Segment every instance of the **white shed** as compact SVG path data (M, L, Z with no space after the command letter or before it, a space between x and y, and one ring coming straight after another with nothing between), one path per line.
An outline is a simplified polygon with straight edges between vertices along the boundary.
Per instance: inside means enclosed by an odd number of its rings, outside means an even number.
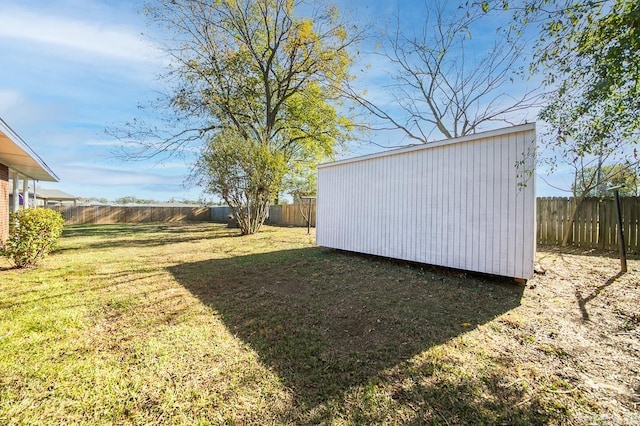
M535 191L533 178L535 163L535 124L531 123L458 138L404 148L320 165L318 171L317 226L317 244L326 247L472 271L524 279L532 278L535 249Z

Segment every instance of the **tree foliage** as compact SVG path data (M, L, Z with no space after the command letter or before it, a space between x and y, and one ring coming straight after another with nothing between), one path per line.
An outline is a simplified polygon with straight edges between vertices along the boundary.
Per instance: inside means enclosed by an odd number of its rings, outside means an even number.
M283 188L284 192L290 195L295 203L300 203L303 196L316 196L317 192L317 173L316 169L302 168L292 173L288 174L283 184Z
M286 162L281 151L271 149L268 145L257 143L246 139L235 130L227 130L213 136L209 141L201 159L198 163L198 169L202 171L201 183L205 185L210 191L221 195L231 208L234 216L243 234L252 234L257 232L267 216L270 197L278 193L281 182L287 170Z
M554 88L540 116L553 127L553 143L570 156L570 161L587 156L608 157L611 163L633 164L638 162L637 151L629 147L638 142L640 125L640 30L640 2L626 0L581 2L549 2L544 7L552 6L556 12L543 25L545 37L541 39L535 68L544 72L547 84Z
M552 128L544 143L551 149L553 161L560 159L570 164L591 163L590 159L596 158L599 163L622 163L630 167L638 162L637 150L633 148L640 136L640 21L640 3L634 0L526 0L522 2L511 2L506 0L480 2L482 9L501 7L513 9L515 21L511 27L512 35L520 36L528 26L534 26L540 33L531 67L532 72L541 74L549 91L540 115Z
M595 166L582 168L576 176L576 180L572 189L574 194L578 194L583 197L588 197L607 196L612 194L607 191L608 187L619 187L619 194L622 196L638 196L640 188L640 170L637 168L633 168L620 164L604 165L599 168Z
M170 109L174 128L168 133L134 125L134 129L125 136L139 141L142 155L176 150L194 141L206 141L203 158L196 168L197 172L211 172L208 188L220 194L237 214L240 224L252 222L241 230L246 234L257 231L262 215L242 216L261 203L260 210L265 210L268 202L277 195L281 182L280 162L291 168L298 165L310 166L320 159L332 156L337 145L348 139L352 126L350 120L337 111L339 87L350 77L348 71L351 61L349 47L359 37L349 35L335 8L312 8L310 17L302 17L302 2L293 0L157 0L145 12L163 28L167 37L166 50L172 60L171 69L166 78L173 86L166 104ZM235 188L228 187L233 178L223 183L220 173L224 169L235 170L236 182L255 179L254 174L243 170L250 166L265 171L264 164L279 163L277 174L270 171L261 195L245 186ZM230 151L232 146L239 150L234 157ZM211 162L215 160L229 163L216 165ZM266 156L248 159L246 155ZM244 191L245 196L235 196Z
M496 30L493 34L487 32L486 26L492 25L489 16L482 10L468 4L455 8L445 2L425 2L422 25L418 28L398 18L395 30L383 44L386 48L383 56L388 61L393 82L390 86L389 94L393 99L393 106L385 106L354 94L359 103L376 117L390 124L392 128L401 129L408 138L424 143L428 142L435 131L447 139L474 133L490 123L522 121L523 112L537 104L539 96L538 87L522 91L515 83L526 85L521 68L527 63L521 61L525 53L525 45L521 40L509 39ZM474 31L484 34L484 40L474 40ZM491 40L486 41L487 34Z
M518 38L528 26L534 25L541 33L530 69L541 74L549 91L540 117L549 124L551 131L541 140L547 149L546 158L554 172L559 163L565 163L574 169L575 178L572 190L578 201L568 222L572 222L581 200L592 191L602 192L601 184L611 178L607 173L615 171L614 165L629 169L637 167L639 159L636 145L640 136L640 34L640 3L636 0L526 0L522 2L512 2L508 0L482 1L480 7L486 9L500 5L514 10L515 21L511 27L512 33ZM563 239L563 245L568 241L570 225Z

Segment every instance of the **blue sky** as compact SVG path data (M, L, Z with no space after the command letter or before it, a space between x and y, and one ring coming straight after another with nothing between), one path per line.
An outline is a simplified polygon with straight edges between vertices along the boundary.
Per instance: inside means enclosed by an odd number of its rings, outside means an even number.
M104 133L105 128L116 127L139 115L138 104L146 104L163 85L156 78L166 64L162 54L144 33L149 33L145 17L139 13L143 6L143 1L127 0L1 0L0 5L0 115L45 161L62 180L57 184L43 183L44 187L55 188L80 196L113 199L129 195L160 200L189 198L198 199L202 194L202 189L183 185L189 170L188 160L175 158L162 162L125 162L113 155L114 140ZM361 22L374 22L378 33L393 22L392 16L399 10L404 16L418 16L413 2L398 2L349 2L350 13ZM384 88L387 74L379 56L362 55L360 65L370 65L360 76L360 85L382 100L386 95ZM374 140L384 145L407 144L398 132L370 136ZM355 144L344 156L350 156L381 150L373 145ZM548 195L553 193L542 181L537 180L538 195ZM530 112L526 120L535 120L535 112ZM560 173L551 180L563 179Z

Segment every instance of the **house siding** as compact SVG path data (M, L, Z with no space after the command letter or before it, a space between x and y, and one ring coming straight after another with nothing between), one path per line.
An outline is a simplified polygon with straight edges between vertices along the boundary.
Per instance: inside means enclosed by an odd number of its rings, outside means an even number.
M9 170L7 166L0 163L0 242L6 241L9 229Z
M322 165L318 167L317 244L322 246L460 269L525 279L532 278L535 249L535 192L533 175L535 143L535 125L529 124L472 136L413 147Z

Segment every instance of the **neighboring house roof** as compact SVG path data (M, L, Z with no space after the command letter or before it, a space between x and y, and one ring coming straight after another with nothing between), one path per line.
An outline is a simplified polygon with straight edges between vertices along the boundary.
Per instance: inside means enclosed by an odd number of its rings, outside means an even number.
M39 188L36 191L36 197L39 199L49 200L68 201L74 201L79 199L81 197L78 197L60 190Z
M42 200L65 201L74 201L79 200L80 197L78 197L60 190L55 189L51 189L37 188L35 192L36 198ZM13 189L10 185L9 190L9 195L13 195Z
M49 167L31 148L27 143L23 140L0 118L0 163L4 164L10 168L31 179L43 181L51 181L55 182L60 181L58 177Z

